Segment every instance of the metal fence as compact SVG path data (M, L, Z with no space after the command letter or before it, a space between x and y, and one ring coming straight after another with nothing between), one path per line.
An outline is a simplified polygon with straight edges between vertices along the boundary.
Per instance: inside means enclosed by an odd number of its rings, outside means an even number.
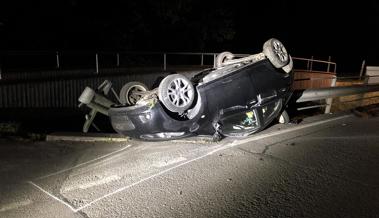
M40 80L5 83L0 84L0 108L77 108L78 104L78 98L86 86L96 87L105 80L112 81L114 89L118 91L126 83L130 81L140 81L151 87L152 87L157 80L157 73L145 73L143 74L131 74L111 76L105 75L101 75L94 77L86 77L71 79ZM162 71L161 75L165 75L166 73Z
M78 51L72 52L62 52L56 51L52 52L44 51L39 52L9 52L0 54L0 81L5 80L16 80L42 78L51 78L57 76L76 76L80 74L91 75L114 73L122 71L133 71L143 68L153 71L164 71L186 69L199 69L208 68L214 66L216 58L219 53L189 52L82 52ZM311 57L310 59L293 57L294 63L296 70L306 72L336 72L336 63L329 61L318 60ZM244 57L249 54L235 54L236 57Z
M151 88L156 81L157 77L166 75L172 71L180 71L199 70L205 68L213 67L218 53L194 53L174 52L170 53L158 52L100 52L96 53L70 52L42 52L38 53L21 53L10 53L1 55L0 82L0 108L27 108L31 107L44 108L77 108L77 99L83 89L87 86L95 87L106 79L112 81L116 90L120 89L125 82L138 80L144 82ZM303 89L333 87L342 79L360 81L363 85L366 77L355 78L336 78L336 63L329 61L325 61L312 58L303 58L293 57L295 70L294 88L298 90ZM317 107L325 107L325 112L329 112L332 105L332 99L328 98L325 102L316 105L304 107L298 109L305 109ZM237 57L243 57L248 54L236 54ZM67 66L73 67L76 69L71 69Z

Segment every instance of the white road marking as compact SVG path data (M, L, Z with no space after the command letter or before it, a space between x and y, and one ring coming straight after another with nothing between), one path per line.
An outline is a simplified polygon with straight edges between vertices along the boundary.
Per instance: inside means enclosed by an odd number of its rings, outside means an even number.
M160 168L164 167L187 160L187 158L180 156L182 157L175 158L167 161L163 161L153 164L153 167Z
M11 203L4 206L0 208L0 212L4 212L10 210L16 209L21 207L26 206L32 203L34 201L32 201L28 199L23 201Z
M111 176L87 183L76 186L70 186L61 190L64 192L66 192L79 189L85 189L90 188L94 186L97 186L105 184L121 179L122 178L116 175L113 175Z
M55 200L59 202L68 207L71 211L76 212L77 212L77 210L69 204L66 202L51 194L42 188L31 181L29 181L27 182L41 191Z
M298 126L288 129L281 130L274 132L258 135L249 138L238 140L236 140L229 144L221 145L216 148L205 154L190 160L186 161L157 173L142 179L129 185L120 188L116 190L94 200L80 207L75 209L70 205L62 200L49 193L37 185L30 181L27 183L29 183L36 187L40 190L54 199L65 205L74 212L80 211L86 208L99 201L123 191L142 183L154 178L162 175L175 169L188 164L204 158L213 154L217 152L231 148L239 145L258 140L279 135L295 131L302 129L311 127L327 123L351 117L353 115L346 115L342 116L324 120L315 122Z
M120 152L130 147L132 145L128 145L123 148L119 150L117 150L102 156L96 158L79 164L75 166L65 169L59 171L46 175L33 179L34 180L38 180L46 178L52 176L68 171L82 166L96 161L107 157L119 152Z

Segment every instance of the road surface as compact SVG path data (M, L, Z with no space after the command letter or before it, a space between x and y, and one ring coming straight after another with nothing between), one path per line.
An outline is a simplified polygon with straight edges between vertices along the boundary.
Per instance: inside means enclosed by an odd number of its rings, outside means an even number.
M345 113L341 114L316 116L305 119L299 124L275 125L264 131L244 139L227 138L215 144L204 138L195 138L166 142L141 142L137 141L117 142L103 142L35 141L0 139L0 217L255 217L379 217L379 117Z

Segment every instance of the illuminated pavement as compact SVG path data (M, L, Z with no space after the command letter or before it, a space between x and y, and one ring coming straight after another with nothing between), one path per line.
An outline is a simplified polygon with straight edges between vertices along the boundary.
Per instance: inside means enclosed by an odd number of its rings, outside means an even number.
M379 217L379 117L357 117L351 114L342 114L308 118L300 124L276 125L263 132L242 140L227 138L218 143L194 139L166 142L156 142L152 143L135 141L106 143L102 142L35 142L0 140L0 217Z

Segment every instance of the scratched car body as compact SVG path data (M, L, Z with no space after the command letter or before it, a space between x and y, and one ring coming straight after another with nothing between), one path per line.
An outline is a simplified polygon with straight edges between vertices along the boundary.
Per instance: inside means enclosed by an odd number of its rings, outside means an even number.
M123 135L142 140L167 140L196 135L212 135L216 140L225 137L243 137L259 131L265 128L281 115L292 93L291 86L293 81L292 64L292 59L283 45L279 40L273 38L265 41L262 52L243 57L237 57L229 52L220 53L217 57L215 67L204 70L189 78L180 74L173 74L166 77L161 81L158 88L148 91L139 92L139 98L131 105L113 105L108 111L113 129Z

